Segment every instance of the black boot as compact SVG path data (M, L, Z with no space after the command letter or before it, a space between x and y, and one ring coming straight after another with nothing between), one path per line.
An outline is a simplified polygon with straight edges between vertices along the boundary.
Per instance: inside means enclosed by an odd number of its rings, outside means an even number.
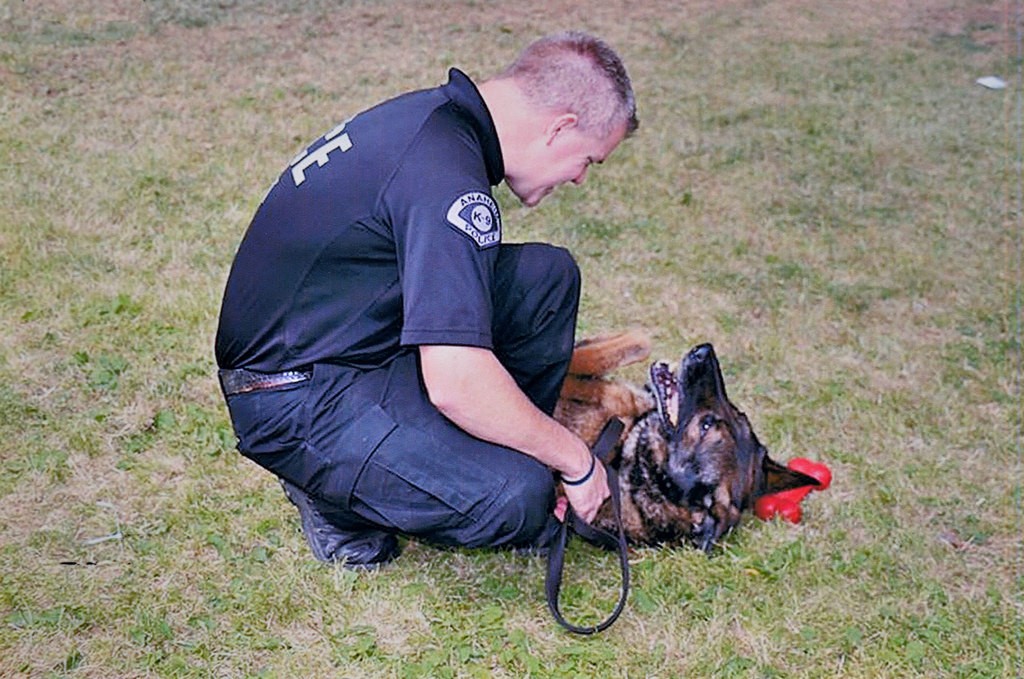
M336 563L344 567L354 569L369 569L389 562L399 555L399 548L396 536L390 533L373 529L347 530L332 523L316 505L313 499L305 492L290 482L280 479L281 485L287 497L299 510L303 532L315 558L323 562Z

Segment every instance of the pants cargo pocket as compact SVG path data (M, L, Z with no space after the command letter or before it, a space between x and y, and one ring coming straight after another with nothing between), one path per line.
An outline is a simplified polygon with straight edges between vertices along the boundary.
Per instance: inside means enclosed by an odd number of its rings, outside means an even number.
M323 455L318 451L308 450L307 455L320 461L315 472L309 479L306 487L308 491L341 508L349 511L354 487L368 461L383 443L393 434L397 425L391 417L376 404L368 408L348 425L333 444L335 449L328 455Z
M356 484L353 495L380 520L407 534L431 537L432 541L458 543L457 539L443 537L462 526L481 519L496 500L503 496L507 483L506 478L475 459L471 451L457 451L411 427L397 426L383 439L365 462Z

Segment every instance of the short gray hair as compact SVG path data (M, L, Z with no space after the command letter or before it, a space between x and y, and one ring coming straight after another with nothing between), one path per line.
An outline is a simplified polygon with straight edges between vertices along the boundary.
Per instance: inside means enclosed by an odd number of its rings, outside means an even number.
M609 45L597 37L578 31L568 31L543 37L527 46L500 76L515 79L531 103L543 108L568 110L578 116L581 130L597 129L603 137L624 124L629 137L638 127L635 100L630 79L621 59Z

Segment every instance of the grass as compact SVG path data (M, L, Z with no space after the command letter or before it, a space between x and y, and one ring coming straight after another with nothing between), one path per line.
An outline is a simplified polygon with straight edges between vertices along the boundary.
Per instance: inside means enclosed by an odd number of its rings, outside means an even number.
M966 0L919 2L536 3L355 1L78 3L49 0L0 6L0 215L0 672L2 676L761 677L1019 676L1024 673L1020 326L1021 264L1019 3ZM439 83L453 64L481 78L498 70L532 37L565 25L603 34L625 56L638 92L642 129L581 187L563 190L529 212L498 190L510 238L552 240L574 250L585 276L582 335L639 325L651 331L659 355L672 360L697 341L715 342L731 393L777 458L804 455L827 462L836 474L832 489L807 501L801 526L747 521L711 560L692 550L638 550L633 556L634 590L621 621L596 639L561 634L543 604L543 562L504 554L436 550L411 542L394 566L375 574L351 574L312 562L292 511L271 478L240 458L213 378L212 341L221 290L235 247L263 192L297 148L355 111L402 90ZM612 558L576 547L563 600L571 617L596 619L613 604L617 585ZM973 81L993 73L1010 81L1005 91L986 91Z

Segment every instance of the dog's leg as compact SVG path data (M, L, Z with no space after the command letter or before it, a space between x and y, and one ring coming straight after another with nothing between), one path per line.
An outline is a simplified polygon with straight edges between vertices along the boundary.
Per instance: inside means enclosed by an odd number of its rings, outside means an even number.
M622 420L628 430L637 417L653 408L655 404L647 392L618 381L606 379L602 376L618 367L641 360L650 354L650 339L639 330L630 330L619 334L583 340L577 344L555 411L555 418L589 444L593 443L605 422L614 416Z
M587 339L581 341L576 345L569 368L569 374L594 377L607 374L616 368L642 360L651 354L651 339L639 329L632 329L619 334Z

